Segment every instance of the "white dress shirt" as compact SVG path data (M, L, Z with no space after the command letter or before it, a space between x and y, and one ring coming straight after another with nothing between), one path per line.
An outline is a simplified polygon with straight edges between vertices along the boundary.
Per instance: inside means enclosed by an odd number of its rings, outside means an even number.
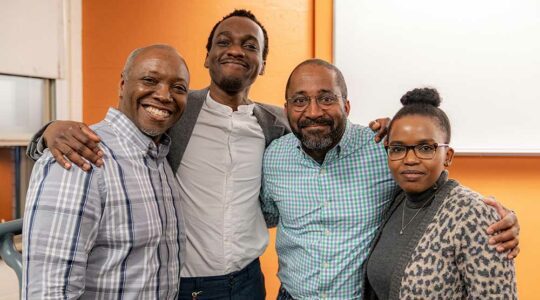
M215 101L208 94L199 115L179 168L177 175L180 185L180 192L185 219L187 240L186 258L181 277L195 277L224 275L242 269L263 253L268 243L268 231L260 208L259 197L261 182L262 159L265 147L265 139L262 129L253 113L254 104L239 106L237 112Z

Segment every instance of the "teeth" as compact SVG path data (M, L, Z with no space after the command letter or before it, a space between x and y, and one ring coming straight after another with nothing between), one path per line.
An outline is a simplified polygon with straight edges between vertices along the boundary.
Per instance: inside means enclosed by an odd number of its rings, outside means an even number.
M161 110L157 108L149 106L147 106L143 108L148 112L154 115L162 117L167 117L171 114L169 112L165 110Z

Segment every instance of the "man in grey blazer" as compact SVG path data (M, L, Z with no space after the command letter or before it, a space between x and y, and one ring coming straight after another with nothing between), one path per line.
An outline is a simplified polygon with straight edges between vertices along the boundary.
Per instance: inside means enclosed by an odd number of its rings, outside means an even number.
M206 89L190 92L185 110L180 120L169 132L172 142L168 160L178 180L186 224L187 245L185 263L181 272L180 299L265 299L264 279L258 258L264 251L268 243L268 233L258 200L261 181L262 158L265 148L275 139L290 132L282 108L253 102L248 97L249 89L259 75L263 75L268 49L268 39L266 31L253 14L245 10L236 10L215 24L208 39L205 67L209 69L211 83ZM56 121L37 135L28 150L30 156L36 158L46 144L59 163L68 169L71 165L64 156L87 171L92 167L80 157L85 157L97 166L102 164L98 143L100 138L92 133L85 124L68 121Z

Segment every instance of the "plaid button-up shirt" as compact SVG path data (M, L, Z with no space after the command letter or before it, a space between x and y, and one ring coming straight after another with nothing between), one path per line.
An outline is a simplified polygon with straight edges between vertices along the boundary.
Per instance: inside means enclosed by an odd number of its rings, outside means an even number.
M185 234L179 199L178 183L165 158L171 141L165 134L158 146L138 129L124 114L111 108L103 121L92 127L101 138L105 165L100 168L95 167L87 173L75 167L68 171L60 167L48 151L39 159L34 168L28 192L23 231L24 252L23 257L23 284L22 297L30 299L70 299L74 298L95 299L173 299L177 296L185 246Z
M263 180L262 205L268 225L277 224L276 248L279 260L279 277L285 289L296 299L357 299L361 298L362 276L362 266L367 256L370 244L382 219L382 213L389 205L396 186L388 170L386 156L383 146L374 142L374 136L370 129L349 123L339 144L328 152L323 163L319 164L302 151L300 142L292 133L273 142L266 151L263 163Z

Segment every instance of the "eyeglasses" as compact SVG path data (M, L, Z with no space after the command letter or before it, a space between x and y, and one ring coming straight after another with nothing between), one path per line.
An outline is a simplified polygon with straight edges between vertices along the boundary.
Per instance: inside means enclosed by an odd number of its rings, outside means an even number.
M339 101L341 97L333 93L329 92L323 92L316 96L312 97L304 95L296 95L292 97L287 99L287 103L292 106L294 110L298 112L302 112L309 106L311 99L315 98L315 100L321 109L327 109L331 107Z
M425 160L429 160L434 158L437 148L442 147L448 147L450 144L439 144L437 143L429 144L423 143L425 144L409 145L410 146L402 145L391 145L385 147L389 158L392 161L404 159L407 155L409 150L413 149L415 154L417 158Z

